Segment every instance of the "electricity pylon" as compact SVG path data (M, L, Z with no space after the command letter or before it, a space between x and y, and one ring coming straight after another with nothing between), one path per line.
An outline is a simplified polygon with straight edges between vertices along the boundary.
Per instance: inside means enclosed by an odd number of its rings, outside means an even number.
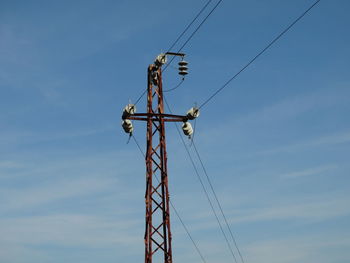
M192 133L191 125L187 121L194 118L188 112L187 116L168 114L164 114L164 103L162 81L162 66L166 61L166 55L179 55L183 57L185 54L169 53L158 55L156 62L148 67L147 94L147 113L136 113L136 107L132 103L126 106L123 113L123 129L132 136L133 127L130 120L135 120L146 121L147 125L147 136L146 165L146 192L145 196L146 210L146 226L144 239L145 243L145 263L160 262L162 257L165 263L172 263L172 240L170 218L168 179L167 166L167 157L165 133L165 122L184 122L183 129L185 134ZM184 69L178 73L182 75L188 74ZM196 117L200 114L197 110Z

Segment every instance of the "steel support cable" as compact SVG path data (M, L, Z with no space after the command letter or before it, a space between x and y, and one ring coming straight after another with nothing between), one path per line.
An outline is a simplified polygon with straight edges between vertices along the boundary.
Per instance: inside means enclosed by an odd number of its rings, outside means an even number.
M194 148L195 152L203 170L214 196L217 204L224 219L226 225L231 237L234 244L237 250L239 255L242 262L243 263L245 262L239 249L237 243L227 219L220 202L215 191L210 178L200 155L194 142L193 140L192 143L192 144Z
M162 91L164 92L168 92L173 91L180 87L183 83L184 81L184 77L175 87Z
M147 91L147 90L146 88L138 98L134 104L137 105L137 104L145 94Z
M140 146L140 145L137 140L135 136L133 134L132 137L140 152L143 156L145 159L146 157L141 147Z
M175 90L180 87L183 83L184 81L184 77L176 86L170 89L162 91L165 92L169 92ZM135 104L136 106L139 101L140 101L147 91L147 89L143 91L143 92L136 101Z
M199 109L203 107L219 93L232 81L253 63L264 53L276 42L286 33L300 20L316 6L321 0L318 0L315 2L305 11L286 28L278 35L263 49L253 58L241 69L232 77L221 87L217 90L207 99L199 106Z
M187 26L184 31L180 34L173 44L172 44L168 50L169 51L176 45L181 38L188 30L192 25L198 18L203 12L207 7L213 0L209 0L202 8L199 12L194 18ZM145 94L147 90L146 90L142 92L138 98L135 103L136 106L137 104ZM213 8L215 9L211 11L209 15L215 10L218 4ZM201 26L209 16L207 16L204 21L203 20L200 26ZM184 46L182 46L180 51L177 52L179 52L181 51ZM174 57L173 57L170 63L169 64L173 61ZM199 28L197 27L196 31L198 31ZM193 36L193 34L192 34L190 38L194 37ZM186 45L189 40L189 38L186 42ZM220 0L221 3L222 0ZM167 67L166 65L165 69Z
M229 241L226 235L222 225L211 200L202 179L201 178L198 170L196 166L188 148L179 129L177 124L174 121L174 124L182 142L184 146L190 161L193 167L195 172L204 192L208 202L210 206L218 224L223 235L227 245L233 258L235 263L238 263L235 254ZM163 97L169 111L172 115L172 111L165 97Z
M174 211L181 224L185 231L192 243L200 257L203 263L207 263L204 257L197 244L193 238L185 224L177 210L171 200L169 200L170 204ZM144 157L145 159L146 157L139 143L134 135L132 135L132 137L140 152ZM154 177L156 178L158 182L160 182L158 177Z
M185 42L180 48L181 49L178 49L177 53L181 52L182 50L193 37L206 21L216 9L221 3L224 0L219 0L216 4L212 9L202 21L192 33ZM167 63L163 70L164 72L166 69L172 62L175 58L176 57L172 57L172 58L169 63Z
M194 120L193 134L192 134L190 139L191 139L190 147L191 147L194 140L195 135L196 133L196 129L197 119Z
M187 31L197 19L203 12L207 7L213 0L209 0L202 8L200 11L187 26L184 31L180 34L173 44L172 44L168 50L168 52L171 51L171 50L178 42L181 38Z

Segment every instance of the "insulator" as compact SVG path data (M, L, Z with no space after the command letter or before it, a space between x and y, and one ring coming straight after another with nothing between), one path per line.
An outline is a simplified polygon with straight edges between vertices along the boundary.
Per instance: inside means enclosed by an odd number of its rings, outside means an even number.
M188 63L189 62L187 62L183 60L178 63L179 67L178 70L179 68L179 75L180 75L184 76L188 74L187 69L188 71L188 66L187 68Z
M182 126L182 129L185 135L188 136L192 135L193 134L193 130L192 125L188 122L184 122Z
M130 133L130 135L133 131L133 126L131 121L127 119L122 121L122 126L124 130L126 133Z
M190 120L192 120L198 117L199 117L200 113L199 108L193 107L187 112L187 118Z
M178 65L181 66L187 66L188 64L189 63L183 60L179 62Z
M163 53L159 55L158 55L155 60L155 62L154 62L157 67L158 65L158 67L163 65L167 62L167 58L165 54Z
M126 105L123 111L122 118L124 119L128 116L136 113L136 105L132 104L127 104L129 105Z

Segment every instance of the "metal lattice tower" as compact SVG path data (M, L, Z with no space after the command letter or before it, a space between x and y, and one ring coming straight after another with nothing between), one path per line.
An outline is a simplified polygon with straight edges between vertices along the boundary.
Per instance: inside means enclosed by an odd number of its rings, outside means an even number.
M147 117L147 143L146 166L146 220L145 243L145 263L152 263L153 254L160 250L164 253L164 262L168 263L172 263L171 235L170 224L169 192L168 188L167 161L165 134L165 127L164 117L160 114L164 114L163 93L162 88L161 67L156 72L151 65L148 70ZM153 180L154 175L161 179L158 182ZM154 81L158 86L152 85Z
M183 122L190 126L188 122L189 115L185 116L169 114L164 114L164 106L161 63L156 62L148 67L147 94L147 113L135 113L136 109L134 104L129 104L125 109L123 115L123 124L124 130L132 135L133 128L130 120L139 120L147 122L147 136L146 165L146 192L145 196L146 212L146 226L144 239L145 243L145 263L159 262L172 263L172 237L171 233L169 197L167 165L167 158L165 134L165 122Z

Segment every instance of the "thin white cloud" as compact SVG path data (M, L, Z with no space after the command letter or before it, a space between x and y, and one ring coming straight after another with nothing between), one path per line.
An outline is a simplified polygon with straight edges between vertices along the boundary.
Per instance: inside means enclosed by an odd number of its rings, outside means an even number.
M17 162L13 161L0 161L0 169L6 169L17 168L21 167L21 164Z
M95 135L117 129L116 125L106 125L102 127L90 129L85 129L77 130L65 131L50 133L36 133L27 131L17 132L0 132L0 145L14 145L28 143L48 142L53 141L57 141L75 138L79 137L83 137Z
M328 165L324 166L315 167L307 169L286 173L281 175L281 177L286 178L291 178L308 176L312 175L321 174L325 172L333 170L337 168L337 166L335 165Z
M33 187L28 187L20 189L15 189L11 190L7 189L1 189L1 193L3 196L2 201L0 206L2 211L20 210L24 208L28 209L34 207L69 198L92 194L98 192L100 192L117 184L116 180L113 180L104 178L99 180L95 178L88 178L82 177L80 178L61 181L53 180L48 183L39 183Z
M312 141L312 144L315 145L335 144L339 144L346 143L350 142L350 131L346 131L344 132L338 133L321 137Z
M113 217L100 216L81 214L58 214L56 215L34 216L15 218L1 219L0 222L3 227L2 232L1 242L16 244L54 244L67 247L72 246L86 246L91 247L102 246L110 246L118 244L127 244L131 245L140 239L139 235L135 235L135 230L143 227L143 220L123 220Z
M273 199L271 196L269 200L275 200L272 202L266 203L255 202L254 208L250 206L252 201L240 205L239 207L224 207L225 213L228 220L232 225L249 224L257 224L262 222L283 221L290 221L299 222L303 224L309 224L315 222L320 222L350 215L350 206L349 208L350 197L344 194L340 195L332 196L331 195L323 196L316 196L312 198L301 198L290 200ZM190 210L190 207L196 207L196 213L189 217L185 217L190 224L193 231L203 231L219 227L209 207L203 202L200 206L197 199L192 202L187 202L187 209L185 204L183 204L185 211Z
M0 258L3 262L20 263L28 262L28 258L29 259L33 260L33 262L49 262L50 259L45 251L41 251L32 247L31 247L5 242L2 240L0 240L0 247L1 245L0 254Z
M306 263L313 262L318 263L341 262L348 262L350 258L349 254L338 254L337 251L339 247L350 247L350 239L343 235L333 235L319 235L292 237L282 239L268 240L256 242L249 245L244 248L244 252L247 262L274 263Z
M256 222L263 221L286 220L302 220L307 223L311 222L328 220L329 219L348 215L350 214L349 199L350 198L342 196L344 197L334 198L330 200L306 201L304 200L302 203L292 204L275 205L270 207L264 207L255 209L251 209L243 210L240 215L238 215L232 219L232 223L239 223Z
M293 152L298 151L305 148L315 147L327 145L331 145L349 143L350 141L350 131L342 131L344 132L339 132L334 134L328 135L319 136L318 138L314 138L310 140L300 142L271 149L259 152L258 154L273 154L283 152Z
M278 127L287 121L295 119L303 115L316 110L324 110L335 105L348 105L350 102L348 94L348 84L339 84L338 91L327 89L315 92L288 98L269 105L264 105L253 111L242 114L243 115L234 116L232 120L227 122L218 122L212 127L207 127L197 134L197 141L205 141L206 144L213 143L217 143L217 138L223 138L230 139L227 135L228 131L236 136L231 136L231 138L237 138L243 137L244 139L245 134L241 134L242 130L255 132L263 127ZM328 138L320 138L320 140L316 140L305 142L307 145L314 146L328 144L341 143L350 141L350 131L344 131L344 132L331 135L324 135ZM271 153L275 151L292 150L301 146L303 146L304 142L300 144L280 147L274 149L265 151L262 153ZM314 135L319 137L319 134Z

